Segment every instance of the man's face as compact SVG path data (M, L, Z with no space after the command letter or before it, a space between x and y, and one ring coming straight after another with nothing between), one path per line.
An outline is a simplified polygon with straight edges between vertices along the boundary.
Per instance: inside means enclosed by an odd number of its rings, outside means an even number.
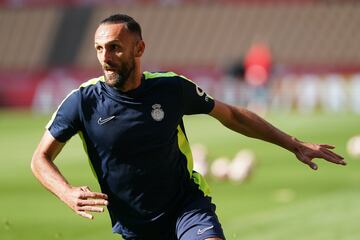
M95 34L95 48L97 53L97 57L104 71L105 81L108 85L116 88L121 89L134 71L135 67L135 53L138 40L136 35L129 32L126 28L125 24L101 24L98 28Z

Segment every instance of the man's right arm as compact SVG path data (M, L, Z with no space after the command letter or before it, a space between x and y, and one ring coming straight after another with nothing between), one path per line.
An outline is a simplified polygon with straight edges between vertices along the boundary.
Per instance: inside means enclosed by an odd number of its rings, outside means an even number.
M87 186L77 187L71 186L54 163L55 158L60 152L65 144L55 139L47 129L33 155L31 163L31 168L34 175L41 183L46 188L69 206L74 212L83 217L91 219L94 217L87 212L103 212L103 208L97 206L106 206L108 203L106 194L93 192Z

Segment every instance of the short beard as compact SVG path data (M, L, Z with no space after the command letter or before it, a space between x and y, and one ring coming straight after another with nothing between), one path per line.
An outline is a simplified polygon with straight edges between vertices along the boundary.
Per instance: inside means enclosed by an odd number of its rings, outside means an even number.
M134 62L132 62L131 66L124 66L122 67L122 71L116 71L109 75L105 74L105 80L106 84L118 90L121 90L124 86L127 81L128 81L131 74L134 70Z
M106 75L105 73L105 80L106 84L118 90L122 89L125 84L127 81L128 77L122 75L118 72L115 72L110 75Z

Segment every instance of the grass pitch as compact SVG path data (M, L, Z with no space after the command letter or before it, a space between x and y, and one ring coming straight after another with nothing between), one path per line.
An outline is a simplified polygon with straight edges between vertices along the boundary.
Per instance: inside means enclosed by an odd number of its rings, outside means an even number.
M281 240L285 239L300 240L342 240L359 239L360 233L359 223L360 219L360 160L350 158L346 153L346 143L349 137L360 132L360 116L350 115L273 115L266 117L273 124L304 141L335 144L337 152L345 156L349 165L345 167L332 165L319 160L319 171L314 171L296 160L294 156L285 150L267 143L243 137L224 128L221 124L207 116L185 117L185 123L190 143L200 142L207 145L211 159L222 156L232 158L239 149L248 148L256 151L257 165L251 180L241 185L208 179L216 207L228 240ZM61 239L78 240L119 239L118 235L112 234L108 213L96 214L95 219L91 221L77 216L61 202L43 188L31 174L30 161L33 152L43 132L44 127L50 117L35 115L28 112L17 112L1 111L0 116L0 207L0 240L37 239ZM56 161L62 171L73 185L88 185L94 190L99 190L98 186L89 166L79 138L75 136L67 145Z

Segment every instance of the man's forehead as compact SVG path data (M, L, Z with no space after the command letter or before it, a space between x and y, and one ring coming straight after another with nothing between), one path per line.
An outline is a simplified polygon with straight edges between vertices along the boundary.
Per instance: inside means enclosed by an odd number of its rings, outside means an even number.
M124 35L124 34L126 31L126 26L123 24L101 24L98 28L95 33L95 42L102 40L112 40L119 39L120 35Z

